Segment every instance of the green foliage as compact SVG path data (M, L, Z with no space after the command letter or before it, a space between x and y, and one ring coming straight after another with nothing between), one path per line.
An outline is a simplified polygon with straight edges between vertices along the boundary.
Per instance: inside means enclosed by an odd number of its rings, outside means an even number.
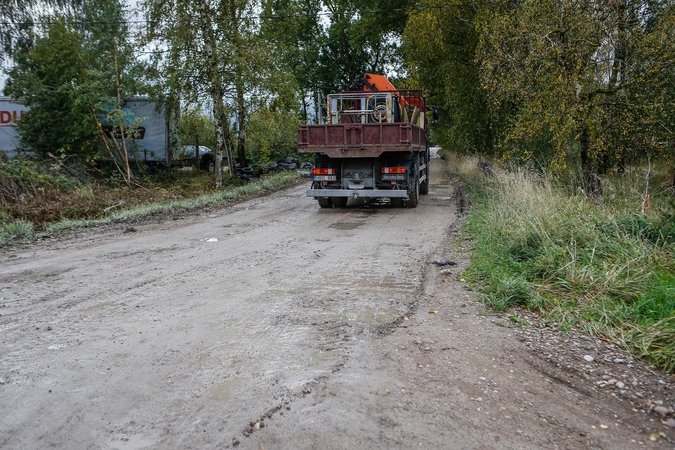
M81 12L82 0L8 0L0 1L0 20L2 27L0 34L0 62L5 63L11 60L12 56L25 50L32 40L35 32L34 23L44 18L44 11L49 11L77 15Z
M675 242L672 235L675 206L666 193L654 193L648 215L642 213L643 199L640 184L645 180L640 176L633 182L624 181L605 188L614 197L601 204L590 200L581 193L573 193L549 178L523 171L509 172L494 168L495 176L488 178L481 174L473 161L456 165L463 181L471 188L473 208L463 223L473 239L473 262L465 276L480 287L488 304L500 310L516 305L522 305L555 319L613 339L644 356L670 371L675 363L675 347L666 343L672 333L663 326L675 320ZM653 352L656 347L660 349L657 357Z
M675 77L675 4L653 0L623 0L608 2L572 0L560 2L529 0L499 4L467 5L459 1L444 2L425 0L421 5L430 7L410 14L403 37L406 59L414 83L428 89L430 103L440 106L440 125L432 131L435 140L448 149L498 157L507 162L534 164L541 169L553 168L560 174L574 172L581 163L586 188L593 172L602 174L632 162L644 161L646 155L659 155L672 162L675 158L675 86L672 82Z
M322 45L318 61L318 77L322 84L324 94L330 93L349 88L353 82L366 72L384 73L386 63L396 63L396 47L386 41L386 34L389 30L371 14L363 14L360 18L354 10L369 9L374 5L372 3L355 5L353 1L345 1L331 2L329 7L331 12L330 23L321 41Z
M439 106L440 119L438 126L432 129L432 136L437 143L445 148L460 152L490 154L492 147L493 124L488 115L486 94L479 80L476 49L479 41L479 32L473 25L477 13L475 8L459 0L448 2L440 2L436 0L426 0L420 5L430 7L410 14L403 37L406 60L411 74L411 88L426 87L429 96L427 104Z
M281 17L263 19L261 26L261 35L274 45L275 63L278 67L283 67L286 74L293 79L301 100L304 122L308 120L308 104L313 102L317 88L321 83L319 73L323 68L317 63L321 50L323 39L323 28L319 22L318 14L321 10L322 4L321 0L309 0L305 1L291 0L263 0L262 5L265 17L275 15Z
M148 0L146 4L151 21L146 38L149 43L159 40L168 43L169 51L156 56L155 65L161 86L175 100L183 98L190 104L201 105L203 97L207 96L212 106L215 125L215 136L216 166L220 164L221 154L226 153L229 169L233 176L235 170L234 151L231 130L231 113L236 115L237 146L241 159L245 161L248 123L250 114L258 109L272 106L283 107L292 101L297 109L296 90L283 59L275 57L277 48L273 39L263 31L262 22L249 18L263 6L256 0L235 0L209 1L198 3L182 0ZM216 186L222 182L220 170L215 170Z
M141 205L118 210L112 209L109 213L81 220L66 219L47 224L44 231L48 235L76 228L87 228L112 223L136 222L140 219L161 214L177 213L191 211L211 206L220 206L284 187L297 181L299 177L297 173L290 171L285 171L262 178L255 182L242 185L234 185L226 186L222 189L214 190L205 194L203 189L193 190L184 198L161 201L148 201ZM179 183L187 182L190 186L200 185L204 186L207 174L202 174L195 177L189 175Z
M100 134L95 114L103 105L120 103L120 98L138 92L139 84L137 80L140 67L135 61L129 39L129 33L124 22L124 9L119 1L86 0L82 4L77 16L63 15L50 18L34 35L34 40L25 44L23 50L15 53L13 67L9 70L5 93L30 108L17 127L23 148L44 158L50 152L65 156L77 156L86 160L94 158L99 150ZM88 22L86 30L73 24L75 17L84 19Z
M73 27L61 20L48 26L44 37L39 37L28 51L16 55L14 67L10 70L5 93L31 108L19 122L18 131L22 145L27 150L33 151L44 158L48 152L67 154L77 154L87 157L92 157L93 143L98 133L95 121L91 114L85 92L79 89L84 81L79 62L81 33Z
M200 146L205 146L215 151L216 138L215 135L215 125L213 120L198 109L188 109L181 117L179 132L181 141L185 145L192 145L196 142L195 138L198 137Z
M283 17L263 20L263 34L273 41L278 56L277 63L283 65L294 78L300 95L303 122L307 122L319 107L317 103L317 91L326 94L349 88L354 81L367 72L383 73L388 72L400 72L403 64L400 46L400 37L406 22L406 9L414 4L409 0L343 0L327 2L319 0L300 1L296 0L269 1L265 0L263 4L266 15L275 15ZM329 13L321 18L317 13L323 10Z
M481 80L488 95L493 120L507 124L498 136L504 158L532 157L534 148L548 148L544 156L554 167L564 171L577 163L579 156L586 169L605 170L635 157L637 149L655 150L671 144L654 144L672 139L674 89L664 83L664 75L672 80L675 48L667 37L673 33L673 7L658 2L646 1L589 2L572 1L555 4L541 0L529 0L512 7L485 9L479 19L480 42L478 52ZM543 137L550 146L532 145Z
M281 112L268 109L261 109L251 115L248 134L250 148L252 158L262 164L266 164L277 160L281 157L294 154L297 150L297 133L298 119L295 114Z
M58 167L54 166L41 165L29 160L14 159L7 163L0 163L0 207L5 208L10 204L32 199L40 198L52 192L58 192L63 193L70 192L79 186L78 183L58 172Z
M24 242L32 240L35 238L35 233L33 224L30 222L20 220L2 224L0 222L0 246L6 245L9 243Z

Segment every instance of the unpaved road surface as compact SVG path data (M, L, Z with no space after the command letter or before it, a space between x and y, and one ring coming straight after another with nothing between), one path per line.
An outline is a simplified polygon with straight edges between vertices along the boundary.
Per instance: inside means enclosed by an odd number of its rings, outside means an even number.
M434 159L431 192L416 210L361 205L322 211L314 200L304 196L305 184L232 206L135 224L85 230L34 245L4 249L0 254L0 449L213 449L217 448L274 449L439 448L449 449L518 448L612 449L673 448L673 431L667 426L672 399L672 377L647 368L608 345L581 335L537 327L537 317L524 315L517 323L484 310L460 279L469 258L457 236L462 195L443 172L443 161ZM442 269L429 263L440 256L454 259L458 265Z

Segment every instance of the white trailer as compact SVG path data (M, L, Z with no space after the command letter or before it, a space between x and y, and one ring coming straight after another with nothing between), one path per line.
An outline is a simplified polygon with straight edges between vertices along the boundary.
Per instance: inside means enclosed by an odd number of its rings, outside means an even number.
M122 108L126 108L137 116L145 118L139 125L139 136L136 140L137 150L135 154L130 155L130 159L137 159L148 164L170 165L174 158L169 149L169 124L163 108L155 101L142 97L126 99ZM30 109L8 97L0 97L0 152L4 152L8 158L16 157L19 146L18 135L15 128L16 122Z
M25 113L29 109L19 103L13 101L8 97L0 97L0 152L3 152L8 158L12 158L16 156L16 150L18 147L18 136L15 128L15 124Z

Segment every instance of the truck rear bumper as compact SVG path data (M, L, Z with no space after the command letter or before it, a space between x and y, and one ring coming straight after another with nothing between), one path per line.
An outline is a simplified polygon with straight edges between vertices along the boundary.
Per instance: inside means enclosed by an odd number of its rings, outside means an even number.
M361 197L380 198L408 198L408 193L403 190L363 189L355 190L345 189L311 189L307 190L307 197L340 197L357 198Z

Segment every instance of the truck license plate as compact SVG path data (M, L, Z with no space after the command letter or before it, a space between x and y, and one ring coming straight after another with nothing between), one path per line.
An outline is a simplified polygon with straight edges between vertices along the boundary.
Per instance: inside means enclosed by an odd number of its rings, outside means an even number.
M385 181L404 181L405 179L405 174L383 174L382 176L382 180Z
M336 181L336 176L334 175L315 175L314 177L314 181Z

